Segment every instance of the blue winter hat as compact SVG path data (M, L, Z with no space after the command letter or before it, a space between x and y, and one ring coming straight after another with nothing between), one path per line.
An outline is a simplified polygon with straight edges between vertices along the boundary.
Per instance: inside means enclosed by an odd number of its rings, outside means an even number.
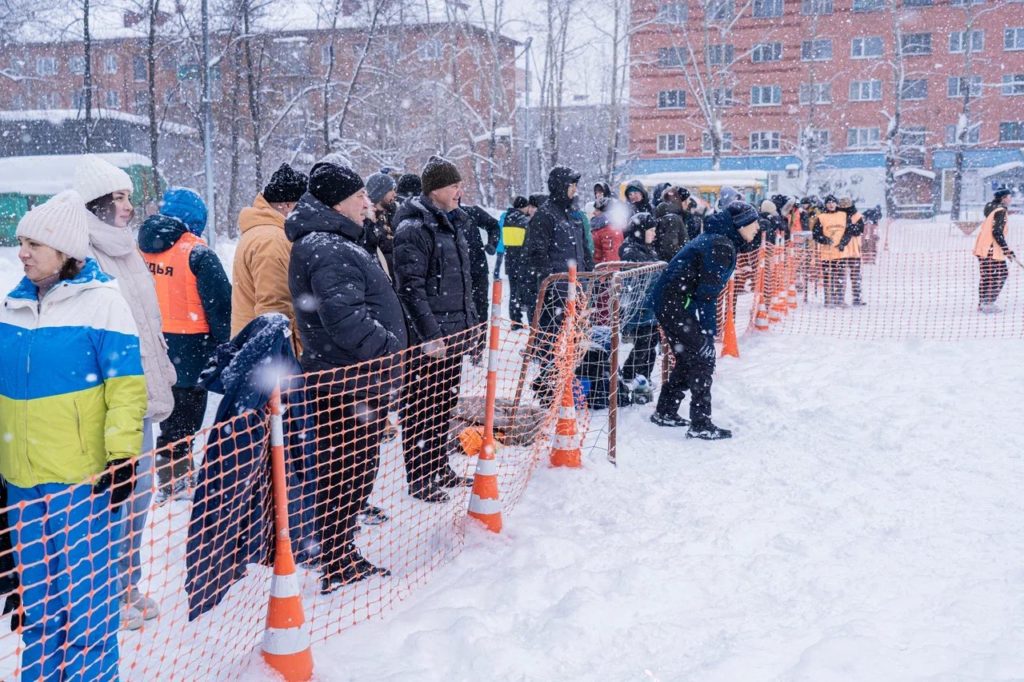
M194 191L188 188L174 187L169 189L164 193L161 205L160 214L178 219L183 222L189 231L195 235L201 237L206 227L208 215L208 210L202 198Z

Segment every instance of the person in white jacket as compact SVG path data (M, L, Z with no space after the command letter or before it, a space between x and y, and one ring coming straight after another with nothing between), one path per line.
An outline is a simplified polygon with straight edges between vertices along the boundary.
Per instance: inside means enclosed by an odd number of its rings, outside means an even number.
M152 276L137 247L135 236L129 227L134 211L131 201L133 182L125 171L97 156L87 155L75 169L74 188L82 197L90 214L88 218L90 248L101 269L114 277L132 312L140 340L142 363L147 388L148 408L143 424L143 444L134 491L131 498L121 509L116 520L120 538L117 549L123 598L121 626L126 629L140 629L143 620L156 617L159 612L156 602L142 594L138 588L141 575L140 551L143 531L153 492L154 443L153 425L167 418L173 409L172 387L176 380L175 370L167 353L158 301Z

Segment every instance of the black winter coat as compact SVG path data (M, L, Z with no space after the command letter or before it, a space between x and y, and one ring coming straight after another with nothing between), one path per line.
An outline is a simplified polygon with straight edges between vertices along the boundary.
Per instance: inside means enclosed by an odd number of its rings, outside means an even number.
M371 256L361 244L362 227L325 205L307 191L285 221L286 236L293 242L289 267L289 286L303 348L301 367L307 373L352 365L398 352L407 347L408 337L400 303L389 279L375 257Z
M631 235L627 234L626 238L619 249L619 257L621 261L642 263L647 262L655 262L662 260L657 253L653 245L649 245Z
M660 260L670 261L689 239L687 229L681 211L669 202L662 202L657 206L656 213L658 224L655 240L653 246Z
M535 300L541 282L550 274L568 272L568 261L575 261L579 271L593 271L593 261L586 248L585 226L581 220L573 216L572 200L566 194L572 179L555 175L549 183L549 198L530 220L526 236L525 247L530 267L531 295L526 300Z
M177 377L175 387L190 388L197 386L200 374L220 343L226 342L230 337L231 305L231 285L217 254L205 244L197 244L189 254L189 267L195 277L199 297L210 328L209 334L164 334L168 349L168 354L175 368ZM157 214L147 218L140 227L138 241L140 250L145 253L162 253L173 247L188 230L184 223L175 218Z
M470 267L474 307L477 313L478 320L484 320L488 318L490 295L489 267L487 261L487 253L493 254L498 242L498 222L485 211L479 207L471 206L462 209L470 219L465 224L465 236L470 259ZM482 228L489 234L486 247L480 232ZM480 214L484 214L490 222L484 221Z
M435 206L428 197L422 195L403 204L396 215L395 254L395 282L398 295L409 321L410 333L413 343L417 344L457 333L476 325L479 320L473 296L472 263L466 235L477 229L463 210L457 209L448 215Z

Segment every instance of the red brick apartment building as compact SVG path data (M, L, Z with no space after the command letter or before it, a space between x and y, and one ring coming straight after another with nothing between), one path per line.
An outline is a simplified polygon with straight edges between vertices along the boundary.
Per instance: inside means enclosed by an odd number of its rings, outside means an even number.
M633 0L630 130L630 150L637 159L628 172L638 175L712 168L710 124L717 119L722 131L721 169L765 170L772 188L794 191L812 159L818 176L805 187L809 191L847 188L873 203L880 198L886 133L892 115L900 108L898 191L905 204L932 203L936 210L947 210L951 199L957 125L964 103L964 89L971 88L965 156L965 201L979 202L994 184L1024 185L1024 3L995 0L660 0Z
M488 181L496 194L505 197L512 173L511 137L515 104L515 41L471 24L408 22L378 29L354 85L341 143L336 138L331 146L348 154L361 172L370 173L385 165L418 170L431 153L444 152L461 163L470 196L479 196ZM323 129L324 83L329 65L334 65L327 127L335 139L349 82L361 57L367 34L363 28L256 31L249 42L259 71L255 74L265 180L282 160L309 162L325 153ZM84 61L82 39L11 43L0 56L0 118L8 123L22 111L27 118L52 120L81 117L84 106ZM93 108L119 113L120 119L143 123L148 113L146 41L133 16L125 12L124 23L92 43ZM216 32L211 38L211 54L219 58L212 83L218 175L230 166L231 146L242 164L252 164L254 139L246 56L238 36ZM162 29L156 64L156 98L159 119L198 131L201 82L195 46L179 33ZM202 165L202 152L196 140L186 172L186 176ZM4 142L0 138L0 155L11 155ZM148 154L148 148L122 150ZM495 159L491 170L481 159ZM218 177L218 186L228 184L227 178ZM41 153L77 152L57 149Z

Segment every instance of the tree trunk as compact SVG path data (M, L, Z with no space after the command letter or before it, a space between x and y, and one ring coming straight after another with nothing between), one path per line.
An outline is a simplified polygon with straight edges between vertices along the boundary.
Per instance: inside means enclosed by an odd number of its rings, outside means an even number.
M263 186L262 175L262 154L261 131L262 124L255 59L254 61L250 32L249 0L243 0L242 7L243 33L245 34L244 49L246 72L247 92L252 132L252 145L255 176L255 187L254 194L262 191Z
M90 24L90 0L84 0L83 7L83 25L84 71L83 79L85 116L84 123L84 143L86 152L92 152L92 73L91 58L92 48Z
M160 192L159 171L159 126L157 114L156 91L156 26L159 9L159 0L150 0L149 9L149 26L146 57L147 61L147 97L149 125L149 140L153 186L156 193Z

